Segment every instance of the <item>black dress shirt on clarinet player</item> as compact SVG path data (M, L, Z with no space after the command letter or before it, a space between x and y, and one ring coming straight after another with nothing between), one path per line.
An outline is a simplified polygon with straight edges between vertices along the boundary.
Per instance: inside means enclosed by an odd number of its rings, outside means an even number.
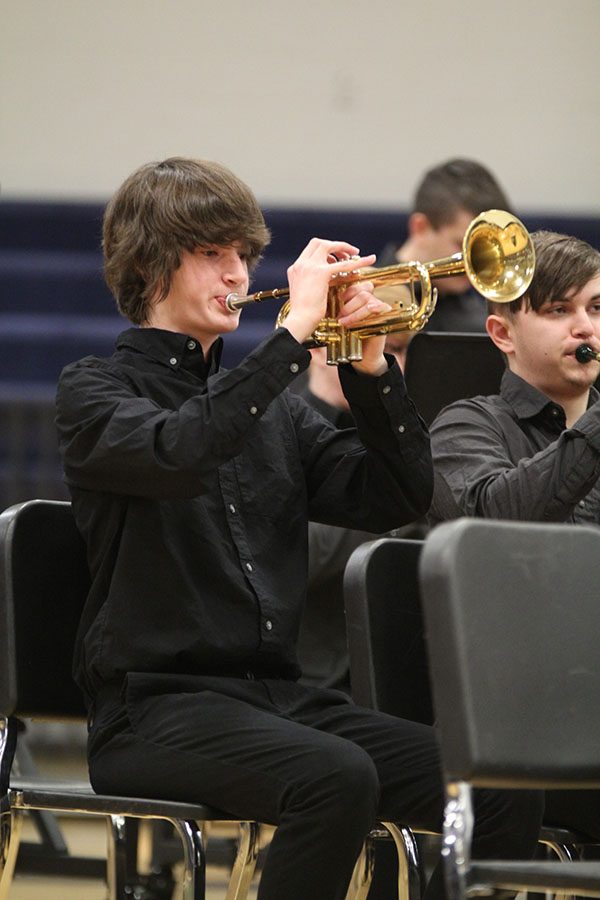
M221 340L215 342L206 362L199 344L189 336L161 330L131 328L119 337L115 353L109 359L87 358L64 369L57 394L57 426L75 518L89 546L92 585L79 630L74 674L89 698L104 684L120 682L128 672L247 675L298 678L295 646L306 584L307 518L380 533L421 516L433 490L428 432L407 396L400 368L389 358L389 370L378 378L361 376L350 366L342 366L341 378L358 427L339 431L286 387L309 363L309 352L283 328L267 338L233 371L220 369Z
M499 394L456 401L440 412L431 427L431 439L437 476L443 479L454 497L457 515L528 521L551 521L600 524L600 397L595 388L591 387L587 411L568 429L563 408L508 368L503 374ZM440 496L437 487L429 516L431 526L448 517L437 502Z

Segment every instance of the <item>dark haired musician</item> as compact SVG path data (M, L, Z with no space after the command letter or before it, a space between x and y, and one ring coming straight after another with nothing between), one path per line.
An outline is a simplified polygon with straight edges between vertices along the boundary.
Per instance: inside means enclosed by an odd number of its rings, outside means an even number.
M498 395L477 397L455 402L440 413L430 430L435 467L452 491L460 515L505 519L600 524L600 397L593 385L600 373L600 361L581 362L575 354L580 345L589 345L595 353L600 352L600 252L580 239L549 232L537 232L532 237L536 253L536 271L525 297L508 304L491 304L486 331L505 357L507 365ZM559 791L547 795L545 822L576 828L600 840L600 792ZM430 516L432 525L444 518L434 499Z
M100 791L212 804L235 816L278 825L259 885L260 900L342 900L365 835L378 817L438 829L441 823L442 797L438 753L432 729L355 707L343 693L299 686L295 644L306 584L307 519L380 532L424 514L431 499L432 473L427 432L407 396L399 366L383 355L383 338L365 340L363 362L341 367L340 377L358 428L339 431L286 388L310 360L303 344L324 314L330 280L359 249L342 241L312 239L288 271L291 310L286 322L230 372L220 368L221 334L237 329L239 314L227 310L226 294L242 294L269 236L253 193L227 169L210 162L176 158L143 166L125 181L105 210L104 241L106 278L122 312L136 325L118 338L115 353L108 359L87 358L64 369L58 389L57 420L66 477L78 525L87 543L92 585L80 628L74 672L90 704L89 762L91 782ZM479 796L476 848L487 855L532 855L540 819L541 795L484 792ZM383 308L366 281L347 288L340 321L349 324ZM438 873L431 880L430 896L443 894ZM356 269L373 263L373 256L352 260Z
M494 175L479 162L466 158L455 158L436 165L425 172L416 188L407 225L407 236L401 244L392 243L383 248L376 264L383 266L414 260L425 262L447 257L461 251L464 234L472 219L484 211L491 209L511 210L508 198ZM486 309L484 299L473 290L466 276L456 275L436 282L439 298L434 315L426 327L430 330L447 332L456 331L477 332L485 330Z

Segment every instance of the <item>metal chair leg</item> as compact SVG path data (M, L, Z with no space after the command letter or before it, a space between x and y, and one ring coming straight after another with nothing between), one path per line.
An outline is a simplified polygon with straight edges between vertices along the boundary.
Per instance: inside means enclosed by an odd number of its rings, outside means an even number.
M543 834L540 837L540 842L556 855L560 861L581 861L581 854L577 846L573 844L563 842L560 838L547 836ZM555 894L553 900L576 900L573 894Z
M355 865L350 883L345 900L366 900L371 884L373 878L375 863L375 842L378 836L383 836L383 832L377 829L373 829L366 838L363 847Z
M237 852L230 879L226 896L226 900L246 900L255 869L259 851L259 845L260 825L255 822L240 822L240 835Z
M411 830L389 822L384 822L383 824L388 831L395 844L398 858L398 900L419 900L421 892L419 857L417 843Z
M107 818L107 883L109 900L126 900L127 865L126 846L126 821L124 816L113 815Z
M11 807L9 796L9 779L15 753L18 727L16 719L5 716L0 716L0 896L1 900L6 900L14 872L20 837L20 817Z
M450 782L446 787L446 800L445 804L441 853L444 869L447 897L465 897L467 893L472 833L474 821L471 798L471 786L464 782Z
M0 900L8 900L10 888L12 883L20 842L20 835L23 821L21 811L8 809L0 813Z
M182 841L183 847L183 883L182 900L205 900L206 863L202 832L199 824L195 822L170 819Z

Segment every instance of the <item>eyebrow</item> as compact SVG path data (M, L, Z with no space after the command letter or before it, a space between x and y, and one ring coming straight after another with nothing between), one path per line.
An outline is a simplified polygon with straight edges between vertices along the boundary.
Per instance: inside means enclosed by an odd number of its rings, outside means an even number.
M541 308L552 305L558 303L572 303L574 298L572 297L557 297L545 300ZM600 300L600 291L590 297L587 302L588 303Z

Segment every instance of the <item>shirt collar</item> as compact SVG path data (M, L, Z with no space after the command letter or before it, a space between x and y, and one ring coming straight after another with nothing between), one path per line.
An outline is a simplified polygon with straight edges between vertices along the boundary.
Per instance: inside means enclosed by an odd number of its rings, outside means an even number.
M519 419L527 419L535 417L547 408L562 408L536 388L509 369L505 369L501 382L500 393L503 398L512 408ZM597 402L600 397L599 393L594 386L591 386L587 408Z
M192 336L156 328L130 328L119 335L116 342L116 349L128 348L150 357L172 369L183 369L197 376L205 378L217 371L219 367L223 344L222 338L217 338L210 348L207 361L205 360L200 343Z

